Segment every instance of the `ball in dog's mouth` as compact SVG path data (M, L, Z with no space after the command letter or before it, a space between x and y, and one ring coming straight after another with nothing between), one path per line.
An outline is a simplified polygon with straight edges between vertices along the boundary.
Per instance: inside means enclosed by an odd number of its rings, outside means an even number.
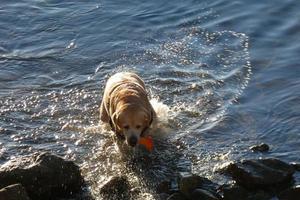
M141 137L138 143L142 145L150 152L153 150L153 145L154 147L153 142L153 140L151 136L147 136L145 137Z

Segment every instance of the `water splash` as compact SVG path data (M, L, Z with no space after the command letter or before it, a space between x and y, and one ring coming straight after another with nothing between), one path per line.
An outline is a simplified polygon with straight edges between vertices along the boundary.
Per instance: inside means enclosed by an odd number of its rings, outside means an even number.
M209 171L213 164L225 162L231 158L230 147L217 152L214 145L208 146L203 139L207 131L219 124L231 104L237 101L250 80L251 72L248 38L245 34L230 31L212 32L195 27L181 29L177 33L154 40L147 40L143 43L135 44L131 47L132 51L126 52L99 63L90 75L70 75L61 80L52 78L44 84L42 88L26 88L22 90L14 90L14 95L1 96L0 115L3 120L1 127L5 130L0 142L1 159L6 160L12 155L26 154L41 150L51 151L78 161L89 184L90 189L96 197L99 193L99 188L110 176L124 173L128 174L132 186L141 189L142 193L151 199L155 193L152 186L160 180L174 175L177 171L194 170L201 173ZM152 98L151 102L159 116L160 121L153 133L164 137L155 140L155 150L146 163L152 162L147 166L143 166L144 161L137 162L141 165L133 165L131 160L123 160L108 130L99 125L99 107L101 99L101 90L109 74L124 70L135 71L141 75L145 81ZM7 144L4 148L3 143Z
M232 103L237 102L239 97L249 82L251 75L251 67L249 51L249 39L247 35L231 31L212 32L198 27L193 27L189 28L183 28L175 33L165 36L160 40L151 40L152 44L144 43L134 44L133 48L129 43L128 49L137 49L136 52L130 52L130 55L124 54L118 61L119 66L116 71L121 70L133 69L146 77L152 93L157 97L170 106L170 109L179 113L178 117L179 121L183 121L186 127L192 127L190 131L197 130L205 130L224 116L226 110ZM185 121L185 119L193 119Z

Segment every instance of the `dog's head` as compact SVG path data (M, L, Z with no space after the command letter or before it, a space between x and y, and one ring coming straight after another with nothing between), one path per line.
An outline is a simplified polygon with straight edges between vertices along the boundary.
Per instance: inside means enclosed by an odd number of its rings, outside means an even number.
M137 145L139 140L141 136L147 128L151 125L152 119L152 113L142 107L136 106L123 106L117 110L116 111L113 118L112 119L112 123L114 124L115 128L119 134L123 134L127 143L129 146L134 147Z

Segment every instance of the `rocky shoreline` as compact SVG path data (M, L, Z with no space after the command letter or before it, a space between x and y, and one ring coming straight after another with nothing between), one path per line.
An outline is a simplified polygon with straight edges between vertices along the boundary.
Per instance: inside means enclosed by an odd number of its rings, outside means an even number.
M295 163L289 164L274 158L266 158L264 159L257 159L243 160L238 162L230 163L218 170L217 173L221 173L231 177L233 180L233 184L224 185L220 185L209 180L209 179L187 172L178 173L174 184L174 177L168 181L164 181L159 184L156 189L158 195L158 199L163 200L269 200L273 199L286 200L300 200L300 185L294 185L293 173L299 169L295 167ZM114 177L104 185L100 193L107 199L136 199L134 198L128 198L129 194L132 190L129 185L125 175L120 177Z
M233 183L228 185L220 185L209 180L209 179L187 172L180 172L168 181L164 181L157 185L156 190L158 199L165 200L268 200L272 199L287 200L300 200L300 185L295 185L293 175L295 171L299 171L299 163L294 163L288 164L278 159L272 158L265 158L263 159L252 159L229 163L218 170L217 173L221 173L232 178ZM38 153L31 156L20 157L9 161L0 167L0 200L43 200L78 199L82 200L93 198L82 195L85 184L79 168L74 162L66 160L58 156L48 153ZM135 192L131 187L126 175L113 177L105 183L100 190L100 195L105 199L135 199ZM264 144L262 150L265 151L266 147ZM77 194L81 198L74 198Z
M63 197L70 197L80 191L84 183L84 181L81 175L79 166L78 166L71 161L67 161L60 157L49 153L41 153L28 156L20 157L9 161L0 167L0 200L48 200L57 199Z

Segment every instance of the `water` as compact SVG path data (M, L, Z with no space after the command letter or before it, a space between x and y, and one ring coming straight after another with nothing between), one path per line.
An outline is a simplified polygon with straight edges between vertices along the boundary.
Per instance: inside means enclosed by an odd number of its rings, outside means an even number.
M179 171L191 171L220 182L226 182L225 178L215 174L214 170L224 163L243 158L276 157L288 162L293 161L300 162L300 78L300 24L299 1L224 1L120 1L75 1L35 0L14 2L4 0L0 4L0 164L16 156L25 155L42 150L53 152L76 161L81 167L92 194L97 198L101 186L111 175L126 173L132 185L140 190L140 199L157 199L153 186L160 180L169 178ZM144 79L151 97L166 105L160 111L165 114L161 119L167 119L164 130L156 130L154 133L164 135L155 140L156 149L148 158L120 159L120 154L105 130L99 127L99 107L104 86L107 79L113 73L124 70L137 72ZM266 141L271 147L271 151L265 154L253 153L248 150L249 146ZM296 175L298 181L300 176Z

